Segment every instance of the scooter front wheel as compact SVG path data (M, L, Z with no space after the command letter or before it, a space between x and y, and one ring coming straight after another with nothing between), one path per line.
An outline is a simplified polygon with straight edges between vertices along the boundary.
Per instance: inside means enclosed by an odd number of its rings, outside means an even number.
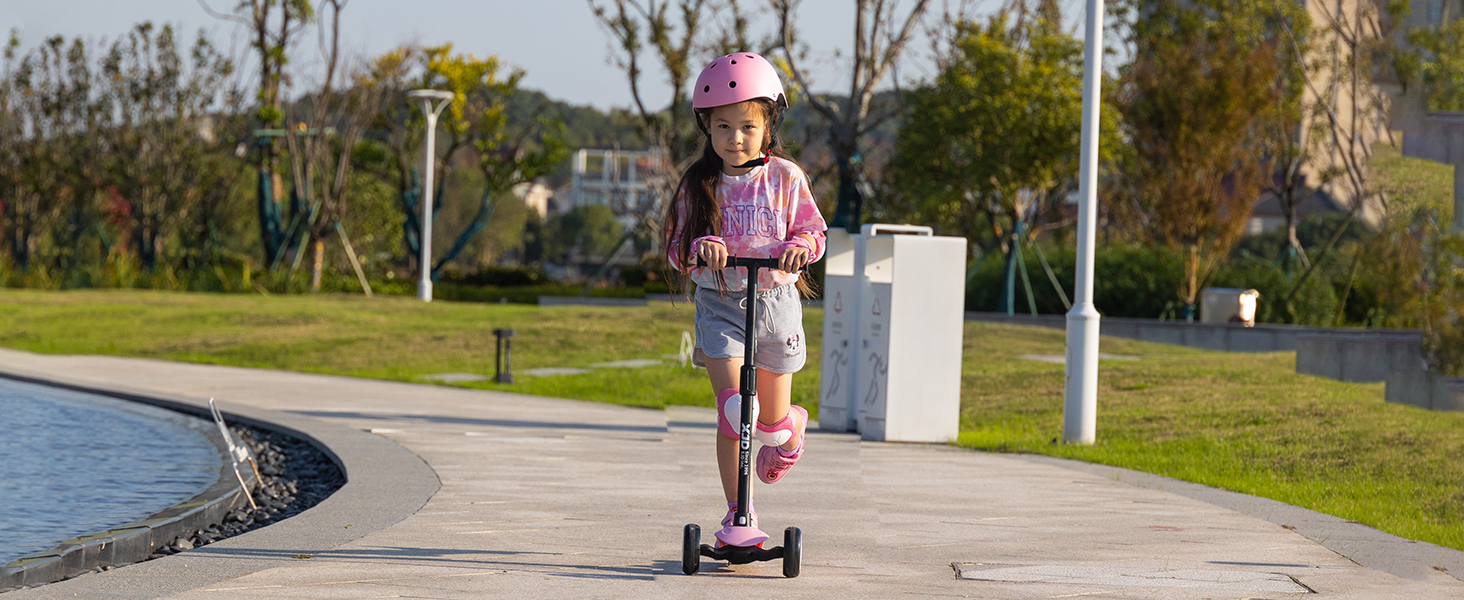
M700 527L695 524L688 524L684 528L683 541L682 572L687 575L694 575L699 572L700 554Z
M783 574L788 578L795 578L800 574L801 551L801 530L796 527L789 527L785 529L783 552Z

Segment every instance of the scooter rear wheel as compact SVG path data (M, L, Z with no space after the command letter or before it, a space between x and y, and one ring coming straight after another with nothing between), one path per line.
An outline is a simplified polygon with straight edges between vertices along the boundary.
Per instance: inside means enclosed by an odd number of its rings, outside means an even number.
M699 572L700 554L700 527L695 524L687 524L684 529L683 536L683 545L682 568L683 573L687 575L694 575Z
M788 578L796 578L800 572L801 550L801 530L796 527L787 527L784 533L783 560L783 574Z

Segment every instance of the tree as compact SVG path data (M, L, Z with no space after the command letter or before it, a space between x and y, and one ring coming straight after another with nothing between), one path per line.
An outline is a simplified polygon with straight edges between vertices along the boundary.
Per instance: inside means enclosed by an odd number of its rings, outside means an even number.
M315 11L310 0L240 0L232 13L218 13L204 0L198 0L205 11L216 18L241 24L249 30L251 47L258 57L259 81L255 114L262 135L257 138L257 167L258 171L257 200L265 265L278 265L283 253L291 249L288 244L293 237L285 230L286 217L280 203L284 195L284 186L278 171L278 150L274 139L284 135L284 91L290 80L285 70L289 62L289 51L304 27L315 20ZM302 216L298 212L288 217L298 220Z
M669 164L676 165L698 154L701 136L690 120L687 81L693 73L692 57L697 51L707 24L705 14L710 7L708 0L682 0L674 6L670 1L611 0L608 7L595 0L587 0L596 18L615 40L614 63L625 72L637 113L640 118L648 145L666 151ZM641 90L645 47L650 44L671 88L671 97L665 108L649 105ZM736 35L745 38L745 20L744 31ZM730 4L737 10L735 1Z
M985 27L968 21L956 21L951 37L950 54L933 83L909 92L909 108L886 178L894 202L922 222L934 223L964 236L990 252L999 249L1007 255L1008 273L1014 273L1016 253L1024 237L1033 237L1044 225L1063 221L1064 192L1076 171L1081 120L1081 42L1062 32L1061 22L1040 17L1011 24L1012 12L1003 11L991 16ZM1010 280L1003 297L1008 309L1012 291Z
M103 80L110 103L112 121L106 131L111 144L105 164L111 175L109 216L120 225L118 245L130 247L143 269L156 270L169 237L178 237L178 246L202 264L211 264L213 251L218 247L219 205L238 172L236 161L218 138L219 127L239 101L237 91L229 88L234 66L200 34L191 51L192 62L184 61L171 26L156 27L145 21L114 42L102 63Z
M293 105L295 127L287 128L282 136L289 150L293 175L293 185L290 195L294 216L286 233L285 245L295 251L291 272L299 265L307 244L312 254L310 290L320 291L326 239L337 238L345 251L365 293L370 296L372 291L341 222L346 218L350 201L348 186L357 165L353 160L356 148L391 90L372 84L371 79L359 76L339 90L337 85L351 76L350 69L340 52L340 20L348 0L322 0L321 23L329 22L328 32L322 27L321 46L324 51L325 74L321 85L304 101ZM307 243L289 243L297 238Z
M612 211L604 205L575 206L563 215L551 215L545 226L544 247L543 251L546 256L561 262L569 263L577 256L586 259L593 256L606 254L615 250L622 235L622 227Z
M0 237L6 242L4 248L0 248L11 263L24 268L33 245L31 236L21 221L23 212L21 206L25 192L21 178L24 163L23 142L25 138L25 128L21 110L23 98L14 80L15 62L20 43L18 30L12 30L7 37L0 64Z
M1122 67L1117 106L1123 117L1123 131L1131 146L1132 160L1122 166L1119 176L1122 188L1111 208L1118 219L1148 232L1153 238L1182 252L1183 275L1178 293L1186 319L1192 318L1198 293L1241 230L1272 170L1263 150L1263 125L1278 104L1276 50L1273 42L1242 43L1236 28L1210 21L1205 11L1166 1L1149 6L1133 30L1137 45L1134 61ZM1163 28L1172 35L1151 35L1154 30Z
M1406 64L1408 79L1404 83L1412 83L1421 87L1428 110L1451 111L1464 110L1464 20L1456 18L1436 26L1411 28L1404 36L1410 48L1400 52L1400 62Z
M531 181L546 174L567 157L563 142L563 124L544 120L516 131L510 129L505 111L506 100L517 92L522 71L514 71L504 78L497 76L498 62L494 56L480 61L469 55L451 55L451 45L427 49L429 85L437 83L456 94L446 121L452 145L468 142L477 155L477 168L484 181L475 217L458 236L450 250L433 267L432 276L436 277L444 265L458 256L469 241L486 227L503 197L513 198L511 191L514 186Z
M0 161L0 199L5 221L4 235L11 261L38 285L70 287L104 284L96 280L98 266L141 264L148 276L176 285L178 271L209 272L221 219L220 206L237 166L218 137L219 125L229 122L230 102L237 106L232 65L201 36L190 50L179 46L171 27L157 28L146 22L134 27L98 56L99 44L53 37L15 62L20 40L14 34L8 46L4 82L0 84L0 100L6 104L0 132L6 138Z
M1407 7L1391 1L1385 7L1372 0L1360 0L1349 4L1316 3L1321 19L1309 41L1288 22L1282 21L1280 27L1311 98L1311 117L1318 131L1320 151L1316 161L1325 165L1321 172L1322 180L1348 208L1347 218L1311 260L1304 272L1296 278L1286 300L1288 306L1321 262L1335 246L1354 219L1366 210L1384 216L1389 212L1386 196L1379 194L1373 182L1371 173L1372 143L1380 131L1386 132L1388 99L1373 79L1386 65L1388 55L1398 56L1388 22L1400 20ZM1394 60L1393 65L1401 81L1408 81L1407 60ZM1391 13L1391 19L1382 19L1383 12Z
M42 236L56 218L48 203L59 191L55 186L62 178L42 176L45 172L57 173L55 153L50 151L48 138L54 130L46 110L50 71L43 68L49 48L59 48L65 42L60 38L53 38L40 48L16 59L20 43L18 33L12 30L5 52L4 110L0 117L5 125L5 143L0 148L5 157L6 185L0 200L3 204L6 250L13 265L22 270L28 270L39 251Z
M852 233L860 229L863 196L857 187L861 179L860 141L870 131L899 114L899 107L889 107L877 113L871 111L876 88L898 61L918 22L929 4L928 0L917 0L898 29L891 28L900 21L895 17L899 1L871 0L856 0L856 8L850 90L843 102L806 94L807 101L829 122L829 146L838 167L839 181L836 210L829 224L833 227L845 227ZM778 22L778 45L798 86L805 90L813 89L808 74L797 66L806 57L807 49L799 40L796 16L802 0L768 0Z
M1309 15L1301 3L1277 1L1270 10L1265 7L1256 8L1274 22L1263 35L1275 41L1277 72L1276 86L1278 103L1263 126L1274 171L1263 192L1275 196L1285 218L1286 239L1281 257L1288 272L1295 263L1308 268L1310 261L1297 233L1298 213L1301 204L1310 196L1305 169L1315 163L1325 147L1324 129L1315 112L1306 107L1307 69L1301 58L1311 54L1313 34Z
M488 224L502 198L513 198L509 192L514 186L544 176L565 159L562 122L543 119L531 124L510 126L505 110L506 100L516 94L524 72L512 69L506 73L495 55L484 58L454 53L451 44L424 48L402 47L375 58L365 80L384 89L397 90L376 122L371 137L373 145L359 150L358 157L378 176L396 186L405 221L404 234L411 256L418 256L420 181L416 175L425 124L417 107L407 103L402 94L407 89L422 87L453 91L454 98L438 122L445 134L437 166L435 198L446 199L442 191L461 156L470 158L484 182L473 218L455 237L451 248L428 267L434 280Z
M634 219L634 225L625 230L615 249L584 289L586 294L596 278L604 275L622 250L629 248L637 236L652 240L655 248L661 229L661 220L666 204L676 191L681 171L700 154L703 134L692 120L687 81L694 73L693 57L705 48L722 54L748 49L747 23L736 0L726 0L725 5L732 15L731 26L722 28L717 38L710 40L709 22L715 21L717 4L704 0L680 0L674 4L668 0L587 0L590 9L611 37L614 64L625 72L646 145L662 158L644 174L644 179L654 191L652 204L645 206L616 205L616 212ZM647 45L653 48L654 59L660 66L671 89L669 103L662 105L650 104L641 90L641 80Z

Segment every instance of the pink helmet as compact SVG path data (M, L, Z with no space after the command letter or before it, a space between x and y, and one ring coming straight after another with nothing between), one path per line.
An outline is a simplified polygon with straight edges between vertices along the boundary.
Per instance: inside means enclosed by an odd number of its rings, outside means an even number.
M766 98L773 101L778 108L786 108L788 104L781 81L775 67L766 59L754 53L740 52L723 56L712 61L699 75L693 91L693 109L711 108L758 98Z

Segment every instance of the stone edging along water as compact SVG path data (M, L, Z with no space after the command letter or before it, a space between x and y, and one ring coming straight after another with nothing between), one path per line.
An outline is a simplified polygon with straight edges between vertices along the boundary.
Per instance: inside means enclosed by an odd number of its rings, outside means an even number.
M125 565L145 561L156 551L181 537L186 539L192 532L221 523L229 512L249 502L230 464L222 464L217 480L208 488L186 501L158 512L143 520L98 533L75 538L60 543L56 548L20 558L0 567L0 591L26 586L31 587L59 581L102 568ZM170 402L100 392L28 377L0 373L4 378L144 403L201 418L210 418L206 412L201 414L193 407ZM241 469L240 474L251 492L259 484L252 469ZM228 456L227 446L219 436L209 435L208 439L219 451L220 458Z
M323 551L397 523L418 510L441 487L434 472L416 455L380 436L314 419L220 402L227 423L273 431L308 442L334 463L345 477L347 483L328 498L303 513L256 530L191 551L187 555L224 551L243 540L252 549L287 559L298 550ZM222 522L228 513L249 503L227 462L221 468L219 481L197 496L140 522L64 542L55 549L26 557L0 568L0 591L51 583L107 567L139 563L178 538L188 538L193 532ZM207 400L194 399L139 391L97 388L8 369L0 370L0 377L141 403L209 419ZM208 567L189 569L189 576L220 581L266 567L257 560L210 562ZM258 485L252 470L240 468L251 489ZM219 436L209 436L215 444L224 445ZM167 558L131 567L167 562Z

